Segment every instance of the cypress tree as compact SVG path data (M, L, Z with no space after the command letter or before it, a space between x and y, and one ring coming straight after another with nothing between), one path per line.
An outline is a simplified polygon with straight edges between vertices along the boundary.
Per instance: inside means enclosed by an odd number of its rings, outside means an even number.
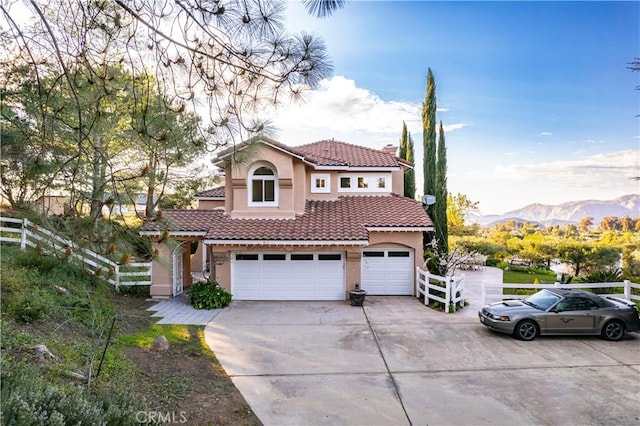
M423 189L425 194L435 195L435 173L436 151L436 124L435 120L436 114L436 89L434 77L430 67L428 70L426 95L422 111L423 137L424 156L423 161L424 184ZM431 232L425 233L423 242L426 250L430 250L430 246L434 236ZM426 206L426 210L433 221L433 211L434 205ZM438 226L434 221L434 227Z
M399 158L412 162L413 162L414 152L413 142L410 134L407 129L406 123L403 121L402 131L399 150ZM415 171L412 168L404 173L404 197L415 198Z
M424 181L424 194L428 194L435 195L435 183L436 143L436 124L435 120L436 114L436 89L434 77L431 69L429 67L428 71L426 96L422 111L423 137L424 157L423 161ZM428 207L427 211L431 216L433 212L433 205Z
M408 133L406 124L403 120L402 126L402 130L399 149L398 157L402 159L406 159L408 143L408 137L407 133Z
M433 220L438 242L439 253L448 253L448 234L447 211L447 197L448 193L447 186L447 168L446 147L444 131L442 121L440 121L439 134L437 149L436 171L435 182L435 190L436 202L434 206L434 213Z
M404 186L404 196L414 199L416 194L415 179L415 170L411 169L405 173ZM410 162L414 163L415 154L414 153L414 143L410 133L408 133L408 144L407 153L405 159Z

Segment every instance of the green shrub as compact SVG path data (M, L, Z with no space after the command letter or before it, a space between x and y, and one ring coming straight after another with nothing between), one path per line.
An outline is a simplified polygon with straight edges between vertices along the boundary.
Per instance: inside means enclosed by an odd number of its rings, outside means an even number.
M131 286L121 285L118 289L118 293L129 295L135 297L143 297L147 298L150 294L150 286L146 285L139 285Z
M2 425L35 425L106 424L116 424L120 425L135 424L134 409L128 396L105 393L93 396L77 385L63 384L57 384L42 376L38 370L32 367L10 362L2 362L1 389Z
M10 309L12 316L17 320L24 323L33 323L43 318L47 310L47 305L43 299L43 298L36 294L29 292L25 292L24 296L14 305Z
M34 251L30 250L19 252L16 257L16 263L20 266L31 269L34 269L43 274L46 274L60 267L63 262L57 258L52 256L44 256L39 254Z
M583 281L589 283L619 282L623 282L622 272L621 270L616 268L617 269L603 270L597 270L590 273L584 277ZM623 287L603 287L601 288L593 288L589 290L597 294L619 294L623 292Z
M493 258L487 258L485 263L487 267L488 266L495 267L499 265L500 261L500 260Z
M228 306L233 296L224 289L218 283L207 280L205 281L198 281L192 285L188 292L191 304L193 306L197 309L216 309Z

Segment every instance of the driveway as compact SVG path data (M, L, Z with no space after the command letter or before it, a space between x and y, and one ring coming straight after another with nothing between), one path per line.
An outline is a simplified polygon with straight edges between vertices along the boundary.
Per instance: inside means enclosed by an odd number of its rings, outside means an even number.
M622 342L608 342L595 337L541 337L532 342L520 342L508 336L496 334L481 326L477 319L476 283L469 279L467 284L471 305L452 315L431 310L412 297L367 297L363 307L352 307L346 302L234 302L209 322L205 330L206 340L225 370L262 422L267 425L310 425L329 424L354 425L453 424L458 425L551 424L576 425L597 424L640 425L640 334L631 334Z

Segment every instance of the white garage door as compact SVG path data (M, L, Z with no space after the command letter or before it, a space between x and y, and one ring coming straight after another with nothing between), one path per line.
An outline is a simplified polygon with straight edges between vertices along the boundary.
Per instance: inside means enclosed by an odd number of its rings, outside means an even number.
M232 261L232 296L236 300L345 300L343 253L319 253L301 252L297 253L259 252L242 252L233 254Z
M412 295L414 292L414 271L413 250L407 249L369 249L363 251L361 265L361 287L371 295Z

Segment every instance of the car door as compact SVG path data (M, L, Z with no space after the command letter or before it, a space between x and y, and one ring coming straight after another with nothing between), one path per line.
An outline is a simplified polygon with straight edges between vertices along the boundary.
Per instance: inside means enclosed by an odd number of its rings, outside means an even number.
M558 303L547 317L547 329L549 333L589 333L593 332L595 325L595 313L591 308L597 308L596 304L588 298L580 297L567 297Z

